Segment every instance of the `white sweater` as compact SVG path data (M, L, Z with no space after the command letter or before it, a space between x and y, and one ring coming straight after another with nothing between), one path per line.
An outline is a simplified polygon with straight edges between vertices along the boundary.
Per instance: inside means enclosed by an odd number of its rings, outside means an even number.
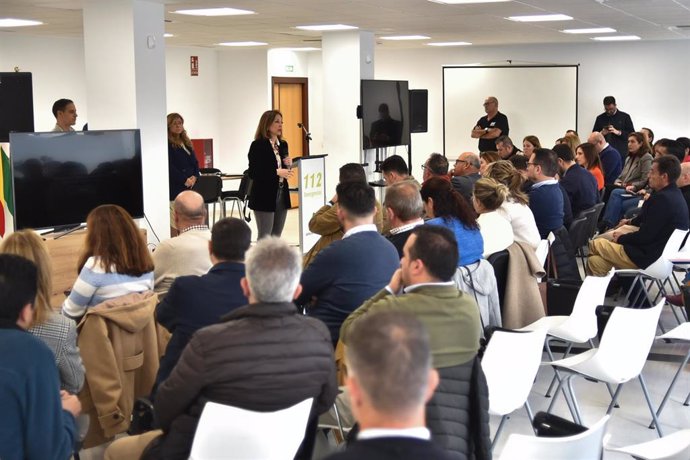
M515 241L519 241L524 242L536 249L541 239L535 220L534 216L529 206L521 204L510 199L503 202L501 207L495 211L511 223L513 230Z

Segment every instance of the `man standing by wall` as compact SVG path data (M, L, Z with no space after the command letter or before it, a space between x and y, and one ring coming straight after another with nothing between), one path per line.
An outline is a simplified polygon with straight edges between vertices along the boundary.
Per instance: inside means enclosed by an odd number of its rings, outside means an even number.
M486 151L494 151L496 147L495 140L500 136L505 135L509 135L509 126L507 116L498 111L498 99L492 96L488 96L483 105L487 116L480 118L471 133L471 137L479 140L478 146L480 153Z
M628 147L627 148L628 135L635 131L630 115L617 109L616 101L613 96L606 96L603 100L604 112L597 117L593 127L593 132L599 132L605 137L607 142L613 146L620 154L623 160L627 157Z

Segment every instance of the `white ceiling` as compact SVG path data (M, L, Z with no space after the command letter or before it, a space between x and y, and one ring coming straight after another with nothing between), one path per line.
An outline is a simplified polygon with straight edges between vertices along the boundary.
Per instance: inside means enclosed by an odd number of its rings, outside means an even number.
M165 4L166 31L176 36L165 40L171 46L215 46L218 42L237 41L263 41L274 47L319 46L321 33L300 31L293 27L300 25L344 23L374 32L380 47L387 48L425 47L424 42L393 42L378 40L381 35L418 34L431 36L431 41L467 41L477 45L543 43L590 42L589 36L564 34L558 31L565 28L612 27L621 35L638 35L644 40L690 39L690 0L524 0L501 3L469 5L445 5L422 0L155 0ZM82 35L82 0L0 0L0 16L44 21L43 26L6 29L0 29L0 36L13 33L52 36L78 37ZM173 9L231 7L256 11L254 15L226 17L197 17L174 14ZM506 20L506 16L562 12L573 17L574 21L536 23L518 23Z

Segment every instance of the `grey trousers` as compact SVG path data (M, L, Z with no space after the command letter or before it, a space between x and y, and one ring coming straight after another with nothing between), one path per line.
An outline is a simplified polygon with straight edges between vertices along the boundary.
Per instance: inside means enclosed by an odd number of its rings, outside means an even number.
M257 240L261 239L267 236L273 236L280 237L282 233L285 223L287 214L287 210L284 206L284 200L283 193L289 193L286 183L285 186L278 189L278 193L276 199L276 212L253 211L256 221L258 232Z

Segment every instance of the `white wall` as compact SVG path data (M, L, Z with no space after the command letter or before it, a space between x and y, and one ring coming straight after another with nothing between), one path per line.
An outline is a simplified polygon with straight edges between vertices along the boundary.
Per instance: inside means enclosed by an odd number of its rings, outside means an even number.
M55 125L55 119L51 111L52 105L57 99L68 98L73 100L77 108L78 117L75 128L80 129L88 120L86 93L86 82L83 39L78 39L47 37L3 33L0 42L0 72L13 72L16 65L22 72L32 72L34 105L34 121L36 131L51 131Z
M690 134L690 86L685 83L690 72L690 42L680 40L661 42L636 42L612 44L599 43L585 44L562 44L480 47L466 47L446 49L386 50L378 47L376 57L376 79L408 79L411 89L429 89L429 133L412 134L413 152L413 165L421 164L431 151L442 151L442 66L478 63L502 65L511 60L516 63L580 64L578 129L582 138L591 130L595 117L603 111L602 100L605 95L615 95L620 109L630 114L637 129L646 126L653 129L657 138L686 136ZM465 108L480 117L483 113L482 106ZM470 132L471 126L458 126L457 129ZM550 107L534 107L535 111L548 111ZM501 106L501 110L510 116L510 108ZM459 152L445 152L453 159ZM544 139L547 146L555 139ZM413 174L422 174L413 168ZM522 139L513 139L519 144Z

